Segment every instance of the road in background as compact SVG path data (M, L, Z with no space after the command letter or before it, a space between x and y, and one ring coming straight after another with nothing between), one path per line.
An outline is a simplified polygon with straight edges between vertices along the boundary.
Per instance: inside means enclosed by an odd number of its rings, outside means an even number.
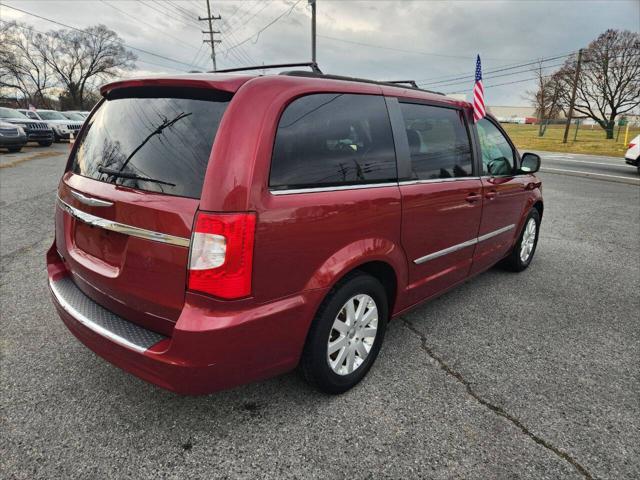
M617 181L631 184L632 185L640 185L640 178L637 167L626 164L624 158L555 152L535 151L542 157L542 162L541 171L549 173L571 175L589 177L607 181Z
M53 216L56 185L64 167L64 144L61 156L31 159L0 170L1 335L0 404L3 418L0 439L0 470L4 478L20 479L57 478L384 478L640 478L640 330L636 316L640 308L640 188L627 184L543 173L545 208L538 251L530 269L518 275L494 269L391 323L376 365L361 384L343 396L326 396L311 390L295 373L209 396L183 398L150 385L103 361L77 341L60 321L48 297L44 257L53 237Z

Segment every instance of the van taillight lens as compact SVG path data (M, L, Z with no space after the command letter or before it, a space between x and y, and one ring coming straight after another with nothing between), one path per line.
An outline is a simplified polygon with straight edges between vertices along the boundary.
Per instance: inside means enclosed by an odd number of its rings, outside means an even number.
M636 144L632 143L629 143L628 148L629 149L633 149L631 148L635 147Z
M251 282L254 238L256 217L253 213L235 214L211 214L200 212L197 217L192 237L189 266L188 289L207 293L225 299L233 299L249 296L251 292Z

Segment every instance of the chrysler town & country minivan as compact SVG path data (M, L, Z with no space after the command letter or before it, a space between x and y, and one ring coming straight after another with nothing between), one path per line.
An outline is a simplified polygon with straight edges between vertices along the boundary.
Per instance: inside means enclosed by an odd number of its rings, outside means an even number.
M541 159L533 154L520 155L500 125L491 117L473 123L471 104L400 85L301 72L286 72L280 75L202 74L117 81L101 88L102 98L79 133L58 188L55 215L55 240L47 255L48 278L54 304L67 327L81 342L110 362L156 385L184 394L202 394L277 375L299 367L308 380L323 391L339 394L364 378L380 351L388 321L499 263L514 272L527 269L535 252L543 211L540 181L535 175Z

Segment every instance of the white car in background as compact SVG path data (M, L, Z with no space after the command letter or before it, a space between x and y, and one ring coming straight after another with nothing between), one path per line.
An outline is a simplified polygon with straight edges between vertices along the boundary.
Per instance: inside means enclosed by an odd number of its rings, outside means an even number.
M638 171L638 174L640 174L640 134L633 139L631 141L628 146L628 149L625 155L625 159L626 163L637 167Z
M75 121L84 122L85 118L81 115L77 113L73 112L65 111L61 111L63 112L60 112L63 116L69 120Z
M69 139L72 135L77 136L79 130L82 125L83 121L70 120L59 112L54 110L35 110L19 109L19 111L28 117L34 120L41 120L45 122L53 129L55 142L59 142L64 139Z

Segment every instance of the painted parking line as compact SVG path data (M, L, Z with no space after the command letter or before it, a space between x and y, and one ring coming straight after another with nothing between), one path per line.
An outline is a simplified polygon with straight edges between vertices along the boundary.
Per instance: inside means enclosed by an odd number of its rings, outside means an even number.
M635 178L627 176L604 174L582 171L566 169L561 169L545 167L540 169L540 172L544 172L564 174L578 176L593 178L630 184L635 185L640 185L640 179Z
M548 158L557 159L566 162L589 164L597 165L610 166L622 167L636 169L637 167L623 163L619 163L597 162L581 160L570 159L562 156L544 156L543 160Z

